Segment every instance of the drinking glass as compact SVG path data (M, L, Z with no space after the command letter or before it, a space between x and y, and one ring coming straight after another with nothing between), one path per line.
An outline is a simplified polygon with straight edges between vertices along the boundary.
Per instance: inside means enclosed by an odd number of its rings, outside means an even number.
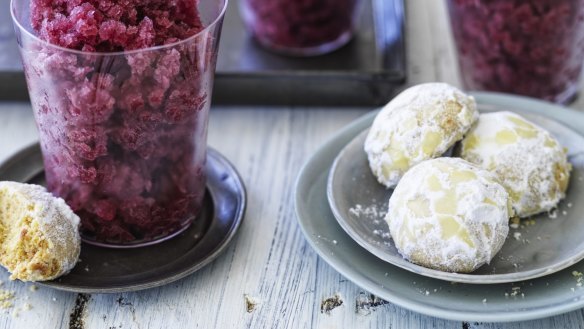
M244 22L255 39L264 47L275 52L287 55L300 56L312 56L327 53L335 50L349 42L353 35L356 25L360 0L240 0L240 9Z
M206 182L205 162L208 117L221 28L228 0L200 0L198 7L204 29L188 38L160 46L121 52L88 52L64 48L40 39L30 24L30 0L12 0L11 10L42 149L47 187L54 195L62 198L81 218L81 231L84 241L108 247L133 247L154 244L170 238L185 230L196 218L202 206Z

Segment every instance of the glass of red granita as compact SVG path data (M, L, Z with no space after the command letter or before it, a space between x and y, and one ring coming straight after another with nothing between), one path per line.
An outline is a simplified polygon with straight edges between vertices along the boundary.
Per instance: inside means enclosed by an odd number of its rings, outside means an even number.
M360 0L240 0L240 9L243 19L248 29L253 36L263 47L280 54L296 56L312 56L327 53L335 50L349 42L353 35L356 25Z
M185 230L195 219L202 207L206 181L206 145L208 117L221 27L228 0L12 0L11 10L31 100L39 133L48 189L55 195L63 198L82 220L81 232L85 242L111 247L133 247L153 244L170 238Z
M525 95L559 103L566 103L573 99L578 89L578 85L584 59L584 0L449 0L448 4L454 37L458 50L459 64L464 85L467 89L497 91Z

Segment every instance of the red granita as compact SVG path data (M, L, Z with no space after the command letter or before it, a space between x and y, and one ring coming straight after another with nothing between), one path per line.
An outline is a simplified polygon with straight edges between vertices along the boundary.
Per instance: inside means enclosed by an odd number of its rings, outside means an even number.
M562 103L568 101L575 95L584 59L584 0L449 0L449 8L454 36L458 49L460 68L466 89L497 91L520 94Z
M123 51L146 48L158 45L166 44L168 39L181 40L189 37L202 30L203 25L199 17L197 6L198 1L188 0L31 0L31 24L41 38L53 44L72 49L104 52Z
M358 0L242 0L241 7L244 19L249 29L258 41L269 48L285 52L295 51L296 54L302 54L302 49L316 48L320 47L327 48L328 44L338 43L343 44L348 41L353 32Z
M31 25L39 38L50 43L35 42L21 44L23 60L41 139L48 188L56 195L64 198L82 220L84 238L101 243L130 243L146 242L172 234L189 224L200 210L205 189L205 158L207 119L211 84L216 58L217 32L203 33L194 39L157 49L143 49L149 47L166 45L188 38L204 30L197 8L197 1L190 0L30 0ZM74 50L68 51L51 45Z

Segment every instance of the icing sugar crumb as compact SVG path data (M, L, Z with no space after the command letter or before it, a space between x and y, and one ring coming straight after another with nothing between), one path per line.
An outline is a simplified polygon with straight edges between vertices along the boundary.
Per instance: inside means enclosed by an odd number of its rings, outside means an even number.
M367 316L371 314L372 312L376 311L377 307L381 307L390 303L386 301L373 294L363 292L359 292L359 293L355 301L355 309L356 313L360 315Z
M514 232L513 235L514 239L515 239L519 241L521 237L521 233L519 232Z
M365 207L364 206L360 204L356 204L355 206L350 208L349 211L350 213L359 218L362 216L364 216L372 218L376 218L375 220L379 221L378 219L384 217L387 213L387 211L381 209L375 204Z
M576 284L578 287L582 287L584 283L584 274L581 272L577 271L573 271L572 274L573 277L576 278Z
M0 308L3 309L7 309L13 307L13 302L15 295L16 294L12 291L6 290L0 290Z
M556 219L557 217L557 209L553 208L555 209L550 210L548 213L548 218L552 219Z
M331 244L336 245L338 244L338 241L333 239L333 240L330 239L326 237L321 236L323 235L318 235L317 238ZM87 266L86 271L89 271L89 269ZM318 244L318 241L317 242Z
M510 289L512 290L510 294L511 297L515 297L519 295L522 295L520 296L524 297L524 295L521 291L521 288L517 286L513 287Z
M482 300L482 303L485 304L487 303L487 299L486 298Z

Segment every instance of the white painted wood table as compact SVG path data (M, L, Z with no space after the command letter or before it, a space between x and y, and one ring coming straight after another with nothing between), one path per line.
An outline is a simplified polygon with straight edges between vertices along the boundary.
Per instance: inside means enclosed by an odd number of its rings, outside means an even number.
M580 310L546 319L520 323L495 324L448 321L425 316L388 304L377 306L368 316L355 312L355 300L363 290L347 280L317 256L305 240L296 221L293 205L293 185L301 166L323 142L340 128L371 109L219 107L212 110L209 133L209 143L229 158L239 170L247 187L249 199L246 217L238 235L220 258L193 275L170 285L136 293L80 295L42 288L33 293L30 284L9 281L6 272L0 269L1 288L15 291L14 307L0 313L0 328L297 328L527 328L584 328L584 312ZM442 80L459 86L452 43L443 2L431 0L408 0L407 38L409 83ZM0 161L38 138L29 105L12 103L0 105ZM320 313L321 300L340 292L344 303L327 314ZM260 302L252 313L247 313L244 298L246 294ZM584 97L570 106L584 110ZM27 311L21 309L27 302L33 308Z

